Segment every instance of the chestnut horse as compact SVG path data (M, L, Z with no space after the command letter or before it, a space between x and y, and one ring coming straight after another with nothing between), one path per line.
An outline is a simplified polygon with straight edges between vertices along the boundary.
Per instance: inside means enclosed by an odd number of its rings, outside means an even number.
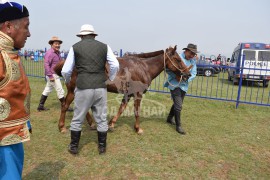
M174 48L170 47L164 51L163 50L150 53L146 53L129 56L125 56L121 58L117 58L119 62L120 66L116 78L112 81L107 80L106 83L108 92L124 94L121 104L118 111L117 115L110 120L109 125L110 130L113 130L116 122L126 107L131 97L134 97L134 112L136 121L134 127L135 131L139 134L143 133L143 131L140 127L139 124L140 103L141 103L143 93L145 93L150 85L152 80L158 76L164 69L164 68L168 68L176 74L181 76L181 80L187 80L188 76L190 76L190 72L189 72L192 67L187 67L181 59L176 50L176 45ZM74 90L76 85L77 72L75 68L72 73L70 83L66 84L67 88L67 95L61 109L61 113L58 126L60 132L66 132L65 121L65 115L68 108L74 99ZM61 71L65 61L61 61L56 65L54 69L57 75L61 76ZM92 125L93 120L89 113L85 116L90 126ZM106 64L106 74L108 74L108 64Z

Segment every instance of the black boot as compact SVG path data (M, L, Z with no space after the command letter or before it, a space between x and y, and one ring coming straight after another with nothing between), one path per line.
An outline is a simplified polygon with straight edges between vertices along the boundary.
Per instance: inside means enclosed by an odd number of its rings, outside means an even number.
M181 124L180 111L174 111L175 116L176 130L177 132L183 135L185 135L186 134L184 130L182 129Z
M63 97L64 98L60 98L59 100L61 103L61 107L64 103L65 105L65 98ZM73 110L74 109L70 107L66 110L69 112L72 112Z
M172 105L170 112L167 118L167 121L166 122L170 124L175 125L175 122L173 121L174 113L174 105Z
M39 111L46 111L50 109L45 108L44 105L48 96L46 96L42 95L40 100L39 105L37 109Z
M68 151L72 154L78 154L78 147L81 134L81 131L72 131L71 129L71 142L69 146L68 147Z
M98 146L99 154L105 154L106 150L106 143L107 135L107 131L105 132L98 132Z

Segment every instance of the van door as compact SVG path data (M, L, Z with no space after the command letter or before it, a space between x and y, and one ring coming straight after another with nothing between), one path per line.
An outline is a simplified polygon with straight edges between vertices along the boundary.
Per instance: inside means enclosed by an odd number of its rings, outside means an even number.
M238 50L234 52L230 61L229 66L232 67L228 69L229 80L231 80L231 79L236 73L236 71L239 71L239 66L237 69L237 63L238 65L237 61L238 62L240 50Z
M246 78L254 79L258 79L260 78L259 74L261 73L257 71L259 70L255 70L257 62L256 59L256 50L250 50L244 49L242 53L244 56L241 57L241 62L242 62L244 57L245 57L243 73L244 74L249 76L246 76ZM241 65L240 66L241 68Z
M261 75L266 76L270 76L270 51L268 50L261 50L259 51L258 52L258 61L257 65L259 66L258 68L262 69L260 73Z

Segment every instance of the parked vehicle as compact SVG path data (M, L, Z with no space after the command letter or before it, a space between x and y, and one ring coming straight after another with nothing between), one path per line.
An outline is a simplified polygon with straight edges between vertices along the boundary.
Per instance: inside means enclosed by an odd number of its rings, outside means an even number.
M203 75L208 77L214 75L212 74L216 74L220 73L220 69L221 70L219 66L212 63L213 62L202 60L198 60L196 64L197 66L197 75Z
M270 78L270 44L258 43L239 43L237 47L235 48L230 61L229 65L228 76L228 80L233 81L234 86L239 84L239 82L241 69L243 67L242 79L244 80L251 81L255 81L263 84L263 87L268 87ZM242 64L243 58L244 60L244 66L242 67Z

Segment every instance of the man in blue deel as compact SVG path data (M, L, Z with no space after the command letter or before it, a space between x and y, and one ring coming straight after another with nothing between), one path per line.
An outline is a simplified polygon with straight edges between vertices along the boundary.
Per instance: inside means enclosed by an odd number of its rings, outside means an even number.
M14 2L0 1L0 69L0 127L0 180L17 180L22 179L22 175L24 159L24 148L22 143L30 140L30 134L31 130L30 121L30 88L28 79L24 71L24 68L20 60L19 51L25 44L28 37L30 37L29 26L29 14L27 8L24 6Z
M196 77L197 71L196 63L196 59L195 59L198 52L197 49L197 45L193 44L190 43L186 48L183 48L184 52L180 54L180 56L184 63L188 66L193 65L192 69L190 71L191 76L187 81L183 81L179 82L178 81L175 74L172 71L168 70L165 71L168 73L168 80L165 82L164 87L168 87L170 89L172 100L173 98L173 104L171 108L170 112L167 118L167 123L172 124L174 125L173 118L174 116L176 127L176 131L182 135L186 134L184 130L181 125L181 112L184 99L185 95L188 90L189 81L190 82Z

